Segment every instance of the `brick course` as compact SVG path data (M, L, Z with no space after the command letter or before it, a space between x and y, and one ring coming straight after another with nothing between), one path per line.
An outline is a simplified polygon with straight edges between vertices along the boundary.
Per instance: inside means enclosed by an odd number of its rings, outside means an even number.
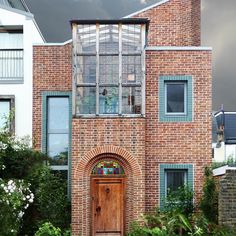
M92 168L98 160L110 158L116 160L124 167L127 181L126 194L126 210L125 214L126 228L131 221L135 219L144 211L149 211L159 204L159 164L164 163L188 163L194 165L194 187L196 199L200 198L203 181L203 167L211 163L211 51L146 51L146 117L132 118L103 118L99 117L89 118L73 118L72 123L72 223L73 235L91 235L90 175ZM151 20L149 30L149 46L200 46L200 0L170 0L169 2L139 14L138 17L147 17ZM33 115L34 148L41 150L42 119L42 91L72 91L72 62L71 43L63 46L34 46ZM193 80L193 120L189 122L159 122L158 78L163 75L191 75Z

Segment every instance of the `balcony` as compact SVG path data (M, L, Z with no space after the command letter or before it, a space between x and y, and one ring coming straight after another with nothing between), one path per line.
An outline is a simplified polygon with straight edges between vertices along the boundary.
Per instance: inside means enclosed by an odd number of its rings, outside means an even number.
M0 83L22 83L23 81L24 75L24 71L23 64L24 66L23 59L23 49L0 49Z

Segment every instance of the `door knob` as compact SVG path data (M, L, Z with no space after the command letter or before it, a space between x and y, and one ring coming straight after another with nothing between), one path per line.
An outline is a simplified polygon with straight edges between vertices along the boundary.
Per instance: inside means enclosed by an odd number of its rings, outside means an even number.
M99 205L96 209L97 212L100 212L101 211L101 207Z

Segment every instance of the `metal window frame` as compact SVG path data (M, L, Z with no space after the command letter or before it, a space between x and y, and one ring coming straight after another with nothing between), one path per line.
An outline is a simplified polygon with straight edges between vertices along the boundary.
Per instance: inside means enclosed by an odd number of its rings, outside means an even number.
M99 52L99 31L102 24L101 22L96 22L96 55L95 53L96 59L96 84L89 84L83 83L77 84L78 67L77 60L77 56L85 56L89 54L83 53L78 53L78 46L77 41L78 37L78 25L82 24L82 22L73 21L71 22L72 26L73 48L73 62L72 93L72 107L73 117L78 117L90 115L92 114L82 114L77 112L76 103L76 92L78 87L96 86L96 113L92 115L101 116L107 115L99 112L100 111L99 104L100 106L99 95L99 88L106 86L116 86L109 84L101 84L99 80L99 57L104 55L105 56L118 56L119 63L118 76L118 83L117 85L119 89L118 92L118 113L110 114L108 115L119 116L136 117L145 116L145 57L146 35L146 23L144 22L136 23L141 25L141 50L140 54L138 53L124 53L123 55L122 48L122 27L123 23L117 21L119 42L118 43L119 47L118 54L116 53L104 54ZM130 85L126 83L122 83L122 56L132 56L133 54L141 56L141 66L142 76L141 83L133 83L129 86L136 87L141 87L141 114L130 114L122 113L122 87L127 87ZM111 22L105 22L108 24L112 24L112 20Z
M188 87L187 81L183 81L179 80L181 81L164 81L165 97L165 115L171 116L174 115L172 116L181 115L186 116L188 112L187 110L187 106L188 102L187 99L187 85ZM168 105L167 98L167 85L170 84L183 84L184 86L184 112L167 112L167 103Z
M165 197L167 197L167 188L168 190L167 185L167 176L168 172L183 172L184 174L184 184L186 185L188 182L188 169L166 169L164 170L165 186Z

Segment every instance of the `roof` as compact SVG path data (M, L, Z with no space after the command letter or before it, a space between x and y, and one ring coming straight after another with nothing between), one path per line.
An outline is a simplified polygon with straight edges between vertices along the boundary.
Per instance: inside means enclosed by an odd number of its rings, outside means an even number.
M26 5L23 0L0 0L0 5L11 8L19 10L26 12L30 12L29 11Z
M125 18L121 19L89 19L83 20L85 19L77 20L71 20L70 23L73 24L73 23L80 24L89 24L87 25L94 24L120 24L118 23L125 24L148 24L149 22L150 21L146 18Z
M220 111L215 114L217 124L218 128L221 124L222 125L224 126L224 140L226 144L236 144L236 112L230 112Z

